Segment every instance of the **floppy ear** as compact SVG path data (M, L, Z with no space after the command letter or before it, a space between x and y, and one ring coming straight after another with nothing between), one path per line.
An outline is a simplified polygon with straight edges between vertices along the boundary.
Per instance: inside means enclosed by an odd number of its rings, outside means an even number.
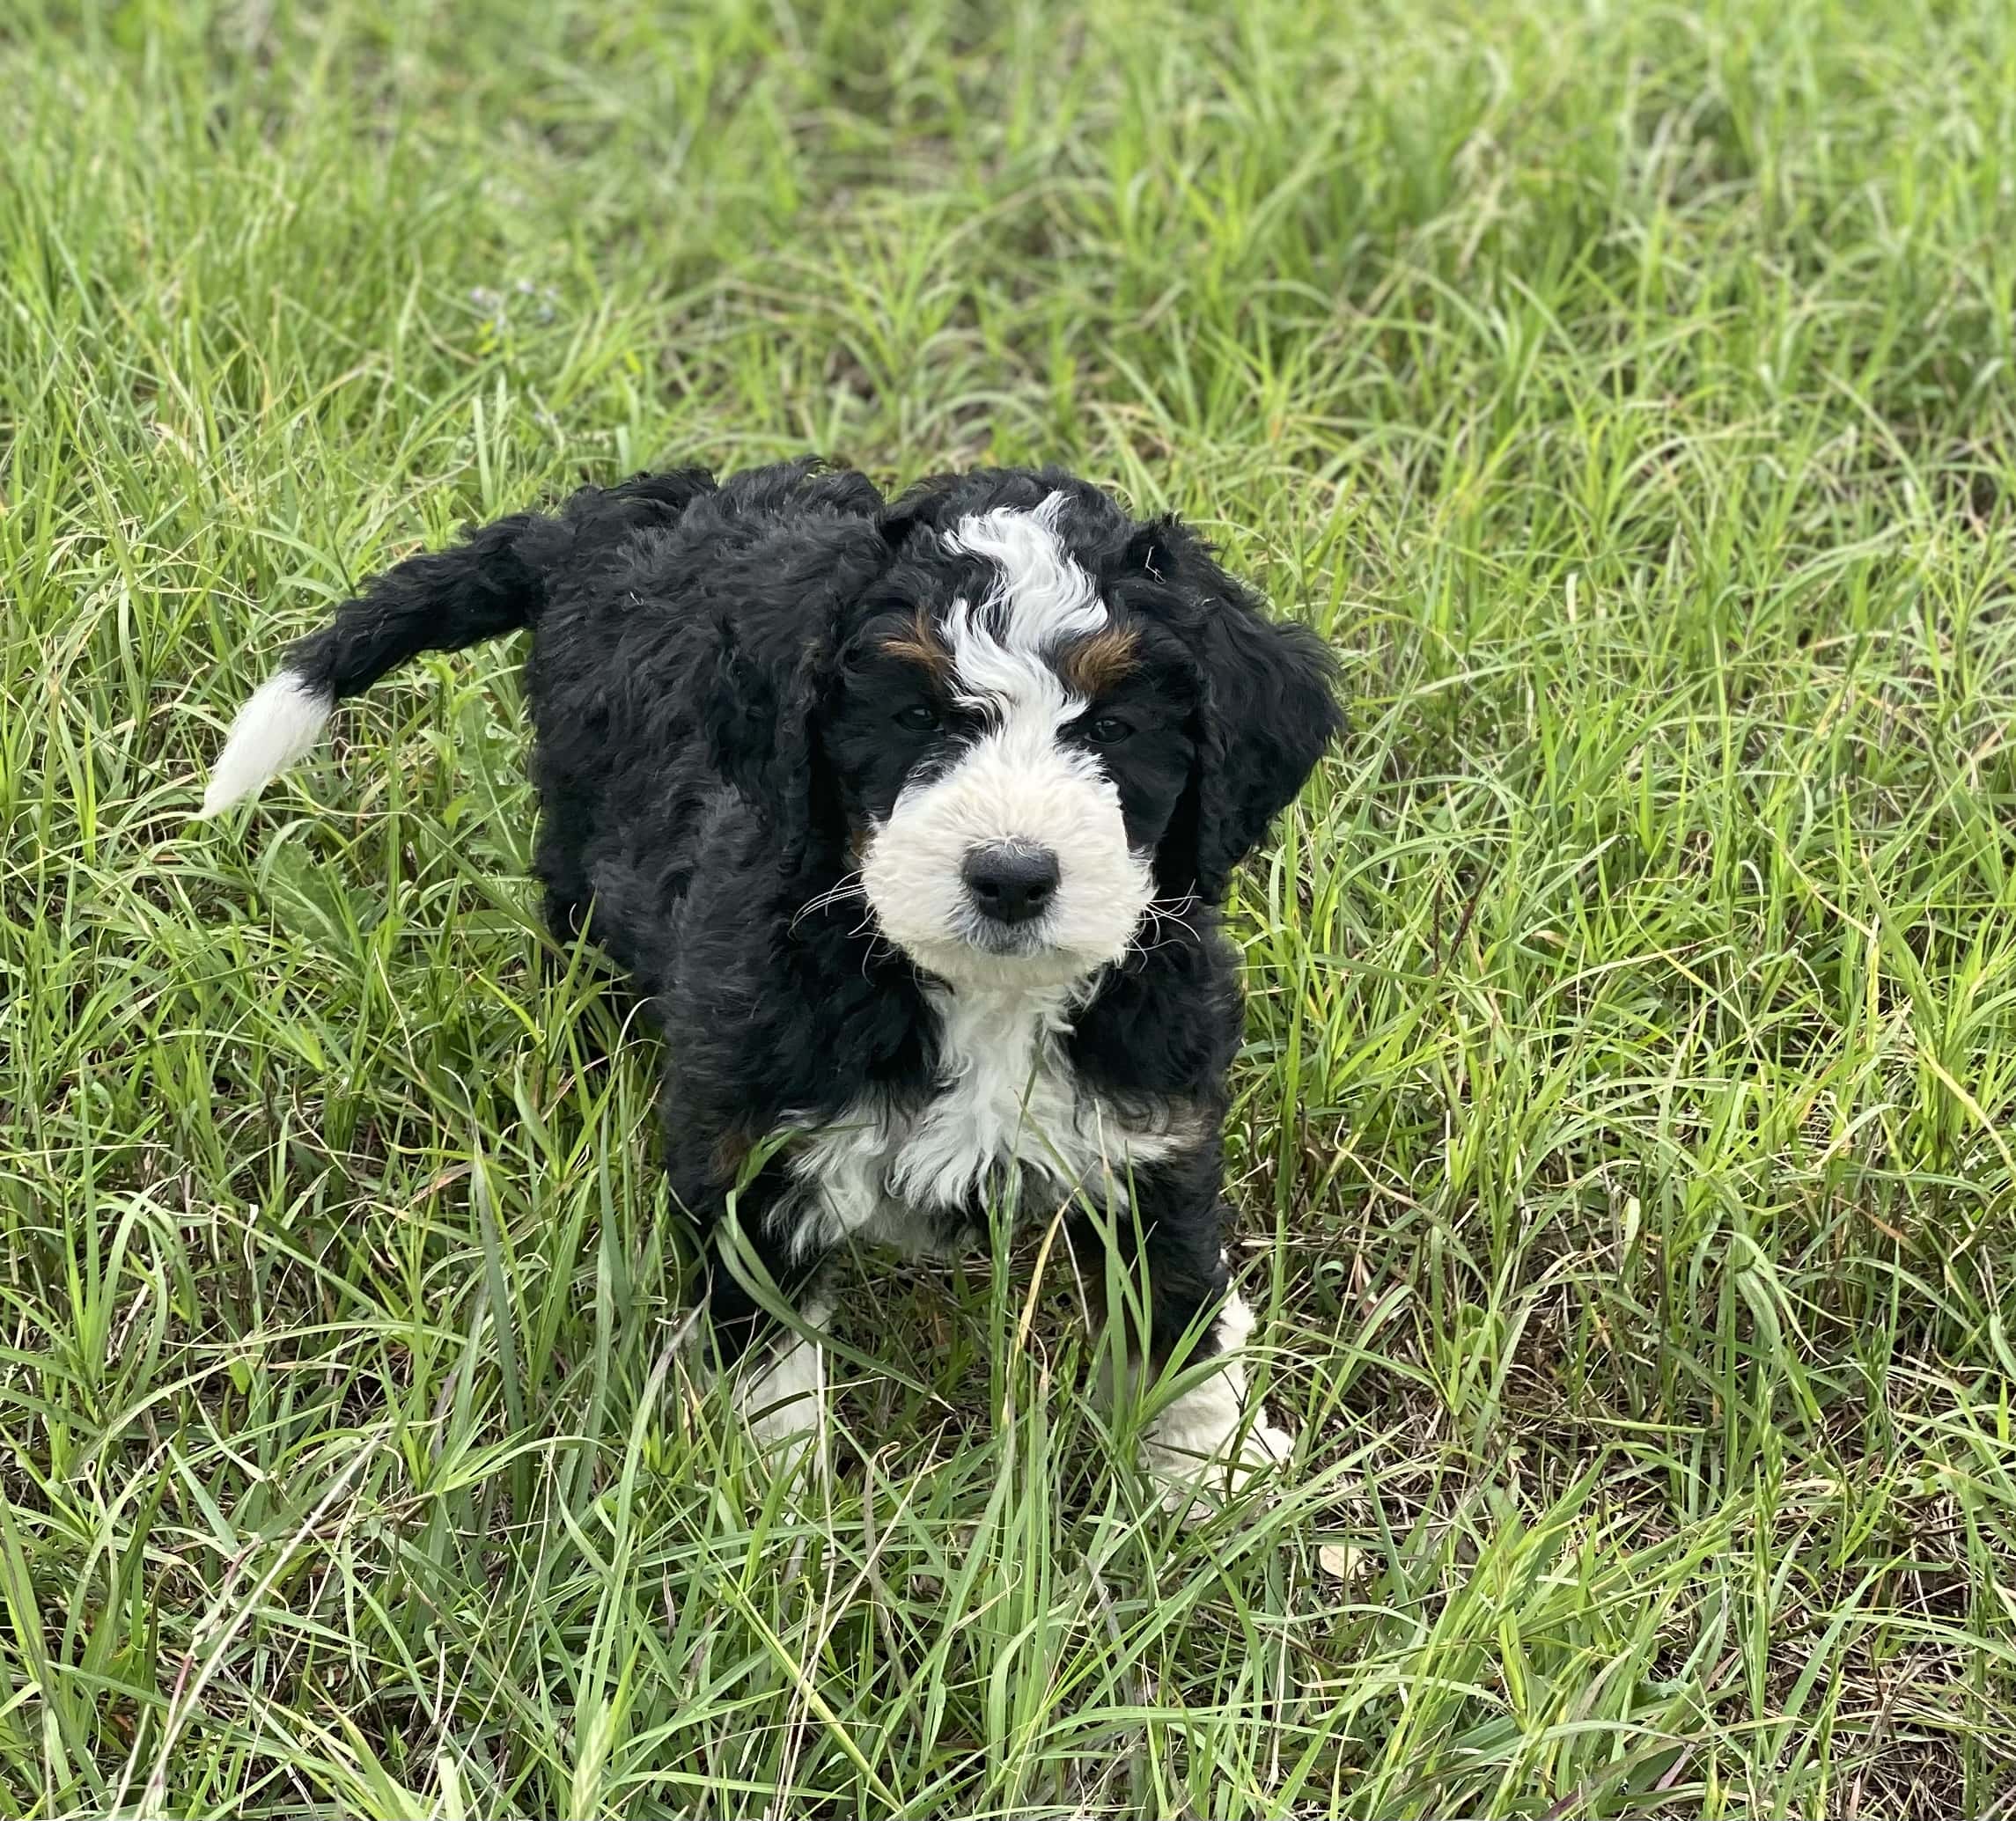
M1174 519L1144 526L1128 545L1127 565L1175 593L1182 606L1180 625L1200 670L1199 766L1165 848L1166 885L1191 886L1208 902L1223 899L1232 869L1263 839L1273 819L1296 795L1344 725L1336 694L1336 662L1329 649L1307 628L1266 620L1254 595L1219 568L1203 544Z
M885 504L876 518L880 534L891 553L900 553L919 531L937 532L945 529L947 517L956 515L956 503L974 477L942 472L920 479Z
M788 875L800 869L820 813L812 759L817 748L817 729L832 668L831 638L809 626L797 642L753 641L736 621L724 619L709 699L708 731L716 765L725 778L762 815L776 841L781 868Z
M830 781L817 764L820 728L835 680L840 621L847 608L880 572L888 554L872 524L858 521L779 558L762 596L720 609L705 712L706 731L716 767L762 815L776 841L781 870L792 875L805 866L820 834L843 833Z
M885 506L876 521L879 533L892 553L900 552L917 528L928 519L929 502L920 496L920 489L913 489L898 500Z

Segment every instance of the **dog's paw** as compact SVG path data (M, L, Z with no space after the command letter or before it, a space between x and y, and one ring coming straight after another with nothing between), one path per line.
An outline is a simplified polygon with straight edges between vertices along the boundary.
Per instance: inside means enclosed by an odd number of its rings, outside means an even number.
M745 1362L733 1387L733 1404L749 1435L763 1455L787 1459L821 1439L827 1421L828 1397L824 1351L814 1339L795 1334L781 1338L776 1351L767 1359ZM829 1318L830 1310L821 1302L809 1305L803 1313L809 1325L817 1329Z
M776 1460L811 1448L820 1440L825 1426L825 1412L814 1396L803 1395L786 1401L744 1410L742 1419L746 1431L760 1454Z
M1180 1399L1143 1441L1144 1467L1159 1491L1162 1508L1191 1522L1202 1521L1229 1501L1240 1497L1288 1462L1292 1451L1292 1437L1272 1423L1263 1407L1254 1411L1251 1421L1236 1421L1232 1427L1181 1419Z
M739 1420L751 1445L756 1488L783 1484L788 1505L805 1511L816 1508L829 1480L828 1423L831 1402L823 1370L823 1350L809 1340L798 1340L769 1369L742 1375L734 1387L734 1402Z
M772 1472L802 1472L823 1454L831 1403L823 1349L811 1336L790 1333L773 1338L768 1347L722 1371L706 1344L704 1330L695 1318L673 1340L673 1349L684 1362L684 1375L697 1395L704 1395L726 1379L727 1402L753 1452ZM815 1330L830 1318L829 1306L820 1300L808 1305L802 1315Z

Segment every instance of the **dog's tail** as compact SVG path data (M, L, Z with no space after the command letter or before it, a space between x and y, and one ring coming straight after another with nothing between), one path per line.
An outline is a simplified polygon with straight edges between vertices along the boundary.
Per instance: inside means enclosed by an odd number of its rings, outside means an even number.
M279 670L240 709L209 781L200 814L207 818L251 796L316 745L337 701L368 687L394 668L426 650L458 649L533 624L580 542L587 551L607 549L613 535L677 521L694 499L715 488L703 470L683 470L636 478L611 489L585 488L555 517L524 513L475 530L451 549L414 556L391 569L338 609L331 623L292 647Z

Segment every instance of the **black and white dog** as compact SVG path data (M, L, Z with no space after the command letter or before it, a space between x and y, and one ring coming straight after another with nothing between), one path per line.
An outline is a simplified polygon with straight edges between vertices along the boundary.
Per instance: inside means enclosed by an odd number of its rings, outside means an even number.
M989 1230L990 1208L1066 1221L1074 1244L1143 1249L1153 1365L1225 1356L1154 1419L1149 1466L1184 1494L1214 1465L1237 1479L1284 1441L1247 1399L1237 1347L1251 1326L1224 1252L1220 1128L1242 1013L1233 958L1216 924L1230 872L1301 786L1341 727L1330 654L1306 628L1272 623L1176 522L1137 523L1099 488L1056 471L989 470L927 481L890 503L862 475L806 460L716 480L690 469L578 493L556 517L515 516L393 568L292 651L236 720L204 798L205 815L251 796L316 741L335 703L414 656L528 628L540 875L556 932L588 934L637 980L665 1039L664 1147L673 1194L716 1237L732 1193L744 1247L732 1269L717 1244L709 1293L713 1341L725 1363L764 1343L737 1379L740 1406L763 1437L803 1435L820 1408L820 1355L813 1342L776 1330L749 1287L751 1252L810 1328L825 1321L821 1266L855 1235L916 1250L950 1246Z

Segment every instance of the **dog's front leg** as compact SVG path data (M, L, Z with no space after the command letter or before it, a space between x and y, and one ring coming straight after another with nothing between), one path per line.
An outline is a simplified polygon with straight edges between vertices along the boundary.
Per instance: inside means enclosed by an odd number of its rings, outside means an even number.
M828 1391L825 1350L814 1337L784 1330L773 1321L776 1332L765 1351L744 1356L736 1372L733 1403L760 1449L769 1452L818 1443L827 1423ZM797 1314L810 1330L820 1331L829 1319L833 1310L825 1296L813 1289L797 1304Z
M791 1220L791 1189L761 1178L739 1197L738 1218L732 1228L720 1222L710 1237L711 1267L708 1295L708 1315L714 1355L723 1370L733 1376L733 1404L760 1446L768 1450L816 1439L825 1425L827 1391L824 1351L816 1340L787 1327L751 1290L752 1265L758 1265L806 1327L817 1331L830 1318L831 1307L820 1288L826 1251L802 1244L804 1233Z
M1213 1369L1155 1413L1144 1433L1143 1448L1148 1471L1165 1489L1165 1501L1174 1507L1190 1507L1199 1494L1238 1493L1256 1471L1287 1460L1291 1439L1273 1423L1263 1404L1251 1395L1244 1349L1253 1326L1252 1314L1237 1290L1226 1285L1202 1328L1203 1339L1183 1357L1173 1349L1161 1363L1181 1369L1209 1362ZM1166 1305L1159 1296L1152 1304L1158 1327L1166 1315L1171 1326L1190 1333L1210 1305L1207 1301L1187 1309Z
M1140 1259L1148 1279L1150 1369L1155 1379L1179 1374L1195 1379L1150 1417L1142 1437L1144 1465L1173 1509L1191 1509L1218 1495L1240 1490L1256 1471L1285 1461L1292 1444L1250 1392L1244 1349L1253 1326L1252 1314L1232 1283L1223 1242L1223 1214L1214 1196L1201 1207L1182 1198L1159 1207L1153 1183L1137 1188Z

